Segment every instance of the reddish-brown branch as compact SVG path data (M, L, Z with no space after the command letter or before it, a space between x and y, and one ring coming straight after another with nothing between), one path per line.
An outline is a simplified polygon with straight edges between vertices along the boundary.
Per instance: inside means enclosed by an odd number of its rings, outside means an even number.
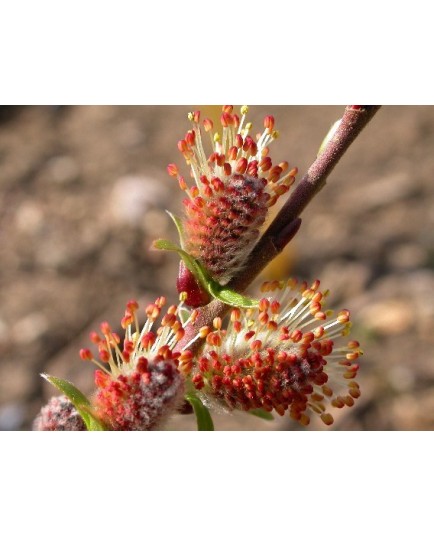
M328 176L352 143L380 108L380 106L355 106L347 106L338 128L327 144L322 152L316 159L261 238L250 255L246 267L228 284L232 288L240 292L244 291L270 261L274 259L294 236L300 227L301 222L300 215L309 203L325 184ZM215 299L207 305L199 309L200 314L196 323L187 330L185 336L178 344L178 348L184 347L197 333L199 328L205 325L210 325L216 316L223 316L230 307ZM201 344L201 340L196 342L197 346ZM194 345L190 349L195 350Z

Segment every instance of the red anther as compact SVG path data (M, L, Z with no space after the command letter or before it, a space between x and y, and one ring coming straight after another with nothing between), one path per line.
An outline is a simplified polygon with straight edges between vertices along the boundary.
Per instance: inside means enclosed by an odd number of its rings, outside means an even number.
M246 171L248 164L247 158L241 157L236 164L235 168L235 172L237 173L244 174Z
M326 413L322 413L320 417L324 423L325 424L328 426L332 425L334 421L334 420L331 414Z
M195 185L190 188L190 194L193 198L197 198L199 196L200 192L199 188ZM197 206L197 203L196 204Z
M256 142L253 141L250 146L248 152L249 155L253 157L256 156L257 152L258 151Z
M270 305L269 299L263 298L259 301L259 307L258 305L259 311L263 312L267 311Z
M196 135L194 130L189 130L186 135L185 138L186 143L190 146L194 146L195 145L195 141Z
M99 344L101 341L101 339L99 335L95 332L91 332L90 335L90 340L95 344Z
M201 338L205 338L210 332L210 328L208 326L204 326L199 329L199 334Z
M285 194L289 189L289 187L285 185L281 184L273 188L274 193L279 197Z
M204 382L203 378L201 374L196 374L192 377L192 381L194 384L196 389L200 390L201 389L204 387Z
M244 141L242 136L240 135L242 134L237 134L235 137L235 141L234 145L239 149L243 147L243 145Z
M134 317L129 313L128 313L122 318L121 323L121 325L123 329L125 329L134 322Z
M259 167L261 170L261 171L265 172L271 169L272 165L272 161L270 157L264 157L266 158L262 158L259 163Z
M232 169L230 164L229 163L225 163L223 166L223 169L225 176L230 176L232 173Z
M202 372L206 372L210 370L210 364L209 360L205 357L201 357L200 359L199 357L198 364L199 370Z
M127 302L126 309L127 311L131 313L133 313L139 309L139 306L137 301L135 300L130 300Z
M206 197L209 198L213 196L213 192L211 187L209 185L205 186L203 193L205 198Z
M279 179L282 172L282 169L278 165L274 166L269 170L268 181L274 183Z
M133 341L126 339L124 341L124 350L130 353L134 350L134 345Z
M222 319L219 317L215 317L213 320L213 325L214 329L219 330L221 330L222 326Z
M154 301L155 305L161 309L166 303L166 297L162 296L159 297Z
M350 312L347 310L342 310L338 315L338 317L337 318L340 323L347 323L350 319Z
M192 121L195 123L199 123L200 119L200 111L194 111L192 114Z
M109 352L107 350L101 349L99 352L99 359L103 362L109 362L111 356Z
M231 105L223 105L222 110L223 113L226 113L231 114L233 111L233 106Z
M203 124L205 132L208 132L212 130L214 125L212 120L208 118L206 118L205 120L204 118Z
M238 153L238 149L236 146L232 146L229 150L227 154L227 159L230 161L236 160L237 158Z
M268 130L269 134L274 129L275 121L274 117L271 115L269 115L264 118L264 128Z
M147 359L143 356L138 359L138 361L136 367L137 372L138 372L141 374L148 372L148 367L149 363Z
M102 389L103 389L107 386L110 381L110 379L109 375L100 370L96 370L94 375L94 379L96 386Z
M211 183L213 187L216 192L220 192L224 191L225 187L224 183L219 178L215 177L211 179Z
M223 113L220 118L221 123L224 128L225 128L234 124L233 118L232 115L229 113Z
M80 350L80 358L83 360L89 360L89 361L93 359L93 355L89 348L84 348Z
M185 153L189 151L188 146L186 140L183 139L183 140L178 141L177 147L178 145L178 149L181 153Z
M244 151L248 151L254 142L254 141L252 137L248 135L245 139L243 145L243 149Z
M224 165L226 157L225 158L225 154L218 154L216 158L216 164L220 167L222 167Z
M239 129L238 128L240 124L240 119L238 115L237 114L233 114L233 125L235 129Z
M122 352L122 356L123 360L125 363L129 363L130 361L131 352L124 350Z
M333 406L339 409L343 408L345 405L344 401L342 397L339 396L337 397L331 401L332 406Z
M359 389L354 387L353 387L349 389L349 392L350 396L356 399L360 397L361 393Z
M290 164L286 161L283 161L279 163L279 166L282 170L284 172L288 169L289 165Z
M325 331L323 326L317 326L319 327L315 328L314 333L315 338L319 338L323 336Z
M250 345L252 351L259 351L262 347L262 341L258 339L255 339Z
M278 329L278 325L277 322L270 320L267 324L267 329L270 331L276 331Z
M319 311L314 314L315 319L321 321L322 321L326 320L327 316L325 312L323 311Z
M153 345L157 337L152 331L148 331L148 333L145 333L141 339L140 338L141 345L142 343L143 348L148 348Z
M239 320L241 317L241 313L240 309L236 308L232 309L230 317L232 323L233 322Z
M167 171L169 175L173 177L177 177L179 174L177 166L174 164L169 164L167 167Z
M145 311L149 319L155 320L158 317L160 313L160 309L157 305L153 304L150 304L146 307Z
M184 178L185 177L180 176L178 179L178 183L181 190L185 191L188 187L186 182Z
M251 176L257 176L258 172L258 164L257 160L254 160L250 162L247 167L247 174Z
M275 300L271 302L270 307L272 313L275 314L279 313L281 305L280 304L278 301Z
M247 341L248 340L255 335L256 332L254 331L250 331L248 332L244 335L244 339Z
M242 327L242 326L241 322L237 321L234 321L233 324L233 328L235 332L239 333L241 331Z
M170 314L166 313L163 317L161 321L161 325L163 326L167 326L172 327L175 322L177 318L174 314Z
M313 333L312 332L308 332L304 334L302 338L302 344L310 344L314 339L315 338Z
M261 323L259 324L265 325L268 323L269 319L269 315L264 311L261 311L258 316L258 321Z
M105 335L110 335L111 333L111 328L108 322L102 322L100 326L101 332Z
M354 399L349 395L347 395L343 397L345 405L349 406L347 407L352 407L354 404Z
M220 347L221 345L221 337L218 333L212 332L207 335L206 342L211 346Z
M293 331L290 337L294 342L298 342L301 340L303 333L299 330L297 329Z

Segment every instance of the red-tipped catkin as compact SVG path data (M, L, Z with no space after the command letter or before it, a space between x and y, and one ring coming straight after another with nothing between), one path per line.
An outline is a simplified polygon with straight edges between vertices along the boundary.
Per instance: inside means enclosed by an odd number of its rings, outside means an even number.
M229 408L247 411L257 409L285 414L304 425L309 423L311 415L317 414L326 425L332 425L333 419L330 410L352 406L360 394L359 385L354 381L359 367L356 362L362 352L357 341L343 342L349 334L351 325L349 311L343 310L333 317L331 310L320 316L327 292L319 292L319 281L315 281L310 287L291 278L288 282L267 282L262 285L263 296L257 309L235 309L230 313L228 328L222 329L221 318L216 318L213 324L214 330L207 333L205 344L194 366L190 368L192 382L206 403L211 405L217 401Z
M201 128L197 113L188 114L194 128L188 131L184 139L177 144L191 170L194 186L187 190L184 177L179 176L178 168L173 164L168 165L169 176L177 176L181 187L189 195L185 200L184 238L186 250L203 264L212 277L224 284L243 267L248 256L257 241L269 207L275 203L279 197L287 192L295 179L296 169L292 168L285 162L273 167L271 159L268 155L268 146L277 136L274 126L274 116L266 116L264 123L264 131L254 139L250 134L252 125L246 122L247 107L241 107L241 118L233 112L233 106L225 105L221 116L222 136L214 131L212 121L205 119ZM208 157L204 146L203 136L210 138L211 146Z
M181 357L186 361L188 353L175 352L174 348L184 334L184 328L190 322L194 322L195 315L189 315L183 303L170 306L163 312L166 300L163 296L145 307L143 313L146 318L144 325L140 328L138 315L140 311L138 303L133 300L128 302L121 323L125 332L122 338L113 331L109 324L105 322L101 324L102 336L92 332L91 340L97 344L99 361L94 358L89 349L80 350L81 358L93 361L99 368L95 373L96 392L91 398L95 415L110 430L126 431L131 430L151 430L159 428L167 417L183 402L184 388L184 377L178 369Z
M38 431L85 431L86 429L85 423L73 405L66 396L59 396L53 397L49 400L48 404L43 407L33 423L33 430Z

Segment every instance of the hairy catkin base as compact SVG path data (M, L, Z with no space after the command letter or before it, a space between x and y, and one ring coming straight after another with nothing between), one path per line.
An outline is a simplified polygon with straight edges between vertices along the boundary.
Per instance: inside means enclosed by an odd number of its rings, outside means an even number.
M33 431L85 431L86 429L85 423L73 405L66 396L62 395L60 396L52 397L46 406L43 407L33 423Z
M213 277L223 284L230 280L243 266L248 255L257 241L260 228L264 222L267 214L267 203L270 196L264 190L267 182L262 179L244 175L234 174L227 179L222 192L216 193L209 198L205 198L201 207L197 207L194 203L188 203L186 209L187 217L184 223L186 238L186 248L191 255L200 260Z

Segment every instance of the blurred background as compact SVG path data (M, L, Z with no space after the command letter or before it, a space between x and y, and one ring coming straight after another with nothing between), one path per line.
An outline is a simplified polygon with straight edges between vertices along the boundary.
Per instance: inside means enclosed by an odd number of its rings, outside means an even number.
M50 106L0 107L0 430L29 430L39 409L55 392L38 374L45 372L68 379L89 395L93 384L93 365L81 362L77 351L88 344L88 334L104 319L118 327L127 299L136 298L143 304L162 294L176 301L175 283L179 259L173 254L149 250L154 238L178 238L165 209L182 214L181 191L165 171L167 163L184 164L176 145L189 127L187 112L200 107L190 106ZM354 324L353 337L360 340L364 349L359 380L363 394L353 408L335 412L335 430L434 430L434 409L434 106L385 106L379 111L329 177L328 183L303 214L303 224L296 238L260 279L293 276L310 280L320 278L324 288L331 288L330 306L350 308ZM287 160L299 168L299 179L313 161L322 140L333 122L343 115L344 106L250 106L249 118L254 124L253 133L262 130L263 116L274 113L281 136L270 148L273 161ZM290 430L299 428L288 418L277 418L272 423L236 413L214 417L217 430ZM194 417L177 415L167 425L172 430L194 430ZM203 115L218 117L220 107L204 106ZM308 429L326 429L319 421Z

